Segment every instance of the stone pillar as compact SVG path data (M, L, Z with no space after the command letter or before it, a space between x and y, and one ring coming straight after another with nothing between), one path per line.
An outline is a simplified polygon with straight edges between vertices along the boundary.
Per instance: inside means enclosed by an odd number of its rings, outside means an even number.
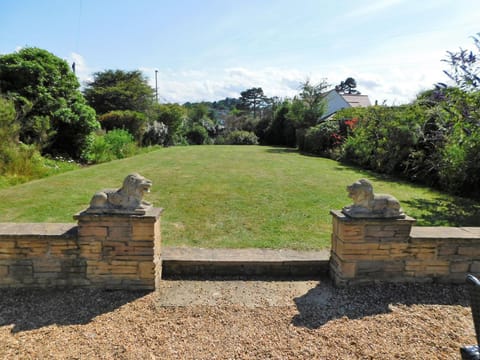
M365 283L379 281L405 281L405 253L408 252L411 228L416 220L407 216L398 219L368 218L352 218L339 211L330 211L333 218L333 227L330 266L330 275L336 286L343 286L351 284Z
M154 290L161 278L161 240L160 217L163 209L151 207L143 214L94 214L86 212L77 213L74 217L78 222L78 242L80 249L80 258L86 259L86 276L91 286L111 289L146 290Z

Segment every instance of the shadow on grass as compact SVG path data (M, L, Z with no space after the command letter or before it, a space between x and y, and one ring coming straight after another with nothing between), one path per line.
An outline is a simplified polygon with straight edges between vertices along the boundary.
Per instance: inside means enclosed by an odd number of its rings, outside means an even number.
M298 149L294 148L276 147L270 147L266 149L267 154L268 153L281 154L295 153L299 153Z
M469 306L469 297L466 285L438 284L416 284L412 283L402 284L379 284L341 288L334 288L330 281L326 280L300 297L293 299L299 312L292 320L293 326L316 329L332 320L347 317L351 319L359 319L369 316L390 313L389 304L395 304L411 305L418 304L447 305L454 305Z
M411 200L406 200L401 202L420 215L411 214L417 219L417 225L424 226L467 226L475 227L480 226L480 202L462 198L446 198L438 197L431 200L415 198Z
M147 291L109 291L93 289L49 290L15 289L0 289L0 326L6 326L13 325L12 333L31 330L51 325L71 325L86 324L99 315L110 312L128 303L146 295Z

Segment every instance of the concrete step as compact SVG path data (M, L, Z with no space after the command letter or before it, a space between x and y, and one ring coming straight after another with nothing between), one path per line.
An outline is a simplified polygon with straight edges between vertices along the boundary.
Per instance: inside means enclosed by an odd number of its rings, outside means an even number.
M225 277L253 277L290 278L294 277L303 278L316 278L327 273L330 254L330 249L318 251L297 251L286 249L277 250L267 249L216 249L173 247L162 247L162 278Z

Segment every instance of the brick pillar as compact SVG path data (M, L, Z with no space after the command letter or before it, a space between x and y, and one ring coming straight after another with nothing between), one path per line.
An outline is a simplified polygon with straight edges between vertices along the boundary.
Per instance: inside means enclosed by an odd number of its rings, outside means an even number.
M80 249L79 257L86 260L86 276L91 286L112 289L123 289L134 290L139 289L154 290L161 278L161 240L160 217L163 209L157 208L151 208L143 215L107 214L90 214L83 212L73 216L78 222L78 242Z
M348 217L340 211L330 211L333 218L333 227L330 266L330 275L336 286L344 286L350 284L380 281L388 281L403 280L405 276L405 253L408 252L411 228L416 220L407 216L402 219L360 219Z

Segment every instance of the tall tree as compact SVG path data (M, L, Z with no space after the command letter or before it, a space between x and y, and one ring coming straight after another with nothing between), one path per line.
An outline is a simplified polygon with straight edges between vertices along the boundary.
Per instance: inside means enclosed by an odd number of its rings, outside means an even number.
M256 118L259 110L268 104L269 100L265 95L262 88L261 87L257 88L251 88L241 92L240 100L243 108L247 109L252 111L253 117Z
M45 50L31 47L26 47L15 53L0 56L0 92L14 100L21 127L19 137L24 143L37 145L40 150L54 154L60 153L75 158L79 158L85 146L88 135L99 127L94 110L85 104L85 100L79 90L79 84L68 63Z
M336 88L334 89L340 93L349 94L360 94L360 93L357 89L356 91L357 84L354 78L350 77L348 77L345 81L341 81L341 83L335 87Z
M84 91L84 95L88 102L96 111L100 115L117 110L130 110L145 113L152 104L154 97L154 89L150 87L147 80L140 71L107 70L95 73L93 81L88 83Z

